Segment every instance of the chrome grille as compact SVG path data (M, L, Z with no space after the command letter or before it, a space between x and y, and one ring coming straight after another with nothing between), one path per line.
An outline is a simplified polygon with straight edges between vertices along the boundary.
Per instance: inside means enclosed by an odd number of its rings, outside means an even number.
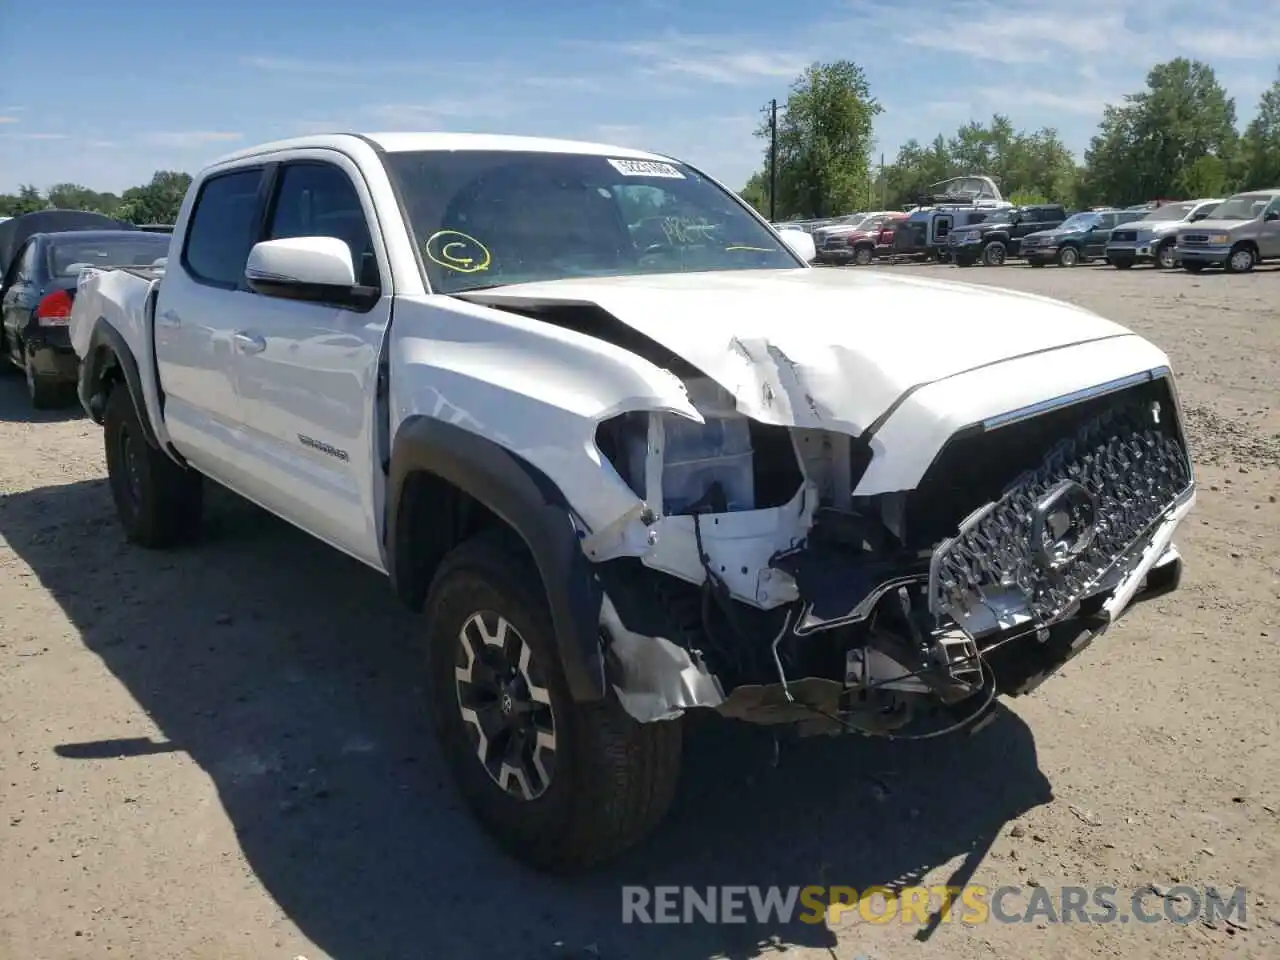
M1200 234L1186 234L1179 238L1181 243L1189 245L1208 245L1208 235Z
M1074 438L1061 442L1038 469L1023 475L998 499L967 519L956 537L942 543L934 553L930 581L931 608L961 622L975 611L990 607L994 596L1012 590L1022 595L1030 613L1042 622L1051 622L1097 588L1119 558L1141 541L1191 485L1190 463L1181 441L1154 421L1148 406L1131 402L1108 411L1081 428ZM1055 568L1046 564L1038 548L1036 520L1037 506L1073 481L1089 494L1092 537L1074 558Z

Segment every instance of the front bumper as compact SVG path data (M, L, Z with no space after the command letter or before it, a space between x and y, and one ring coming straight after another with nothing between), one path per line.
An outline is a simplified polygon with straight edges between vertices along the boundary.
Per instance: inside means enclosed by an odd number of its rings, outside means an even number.
M828 264L842 264L851 263L854 258L854 251L847 247L820 249L816 252L815 261L819 263Z
M1184 263L1197 263L1207 265L1222 265L1226 263L1230 253L1230 246L1210 246L1206 245L1186 246L1180 245L1175 248L1177 258Z
M1105 249L1105 256L1109 259L1113 260L1117 259L1135 261L1148 261L1154 259L1154 246L1148 243L1137 243L1124 242L1108 244Z

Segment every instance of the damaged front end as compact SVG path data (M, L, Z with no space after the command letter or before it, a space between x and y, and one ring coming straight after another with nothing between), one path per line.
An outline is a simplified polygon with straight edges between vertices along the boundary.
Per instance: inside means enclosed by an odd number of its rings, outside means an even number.
M730 393L694 371L683 377L702 424L672 413L629 412L601 423L595 440L605 459L637 495L637 507L612 525L581 536L605 592L601 626L609 681L627 712L645 723L701 707L752 723L794 725L802 732L910 736L913 722L941 717L948 730L976 723L997 696L1028 693L1101 634L1134 603L1176 589L1182 565L1171 536L1194 501L1194 481L1167 370L989 420L953 434L913 490L860 496L858 484L874 456L866 438L814 428L766 424L739 414Z

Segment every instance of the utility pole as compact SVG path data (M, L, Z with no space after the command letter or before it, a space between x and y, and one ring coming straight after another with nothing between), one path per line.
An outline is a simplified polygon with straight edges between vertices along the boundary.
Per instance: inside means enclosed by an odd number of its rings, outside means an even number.
M769 216L770 222L776 222L777 217L776 208L777 164L777 98L771 100L771 114L770 131L771 135L770 152L769 201Z
M880 167L879 176L881 184L881 200L880 209L885 209L887 205L887 181L885 177L885 157L883 152L880 157Z

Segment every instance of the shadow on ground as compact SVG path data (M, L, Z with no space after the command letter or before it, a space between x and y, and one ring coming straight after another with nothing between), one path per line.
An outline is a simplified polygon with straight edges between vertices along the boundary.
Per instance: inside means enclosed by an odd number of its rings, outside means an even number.
M4 357L0 357L0 421L42 423L66 421L85 417L84 411L75 396L74 387L68 386L64 393L64 401L57 408L42 410L34 408L28 395L26 382L22 372L11 365Z
M265 888L306 936L338 960L434 956L528 958L583 956L664 958L754 957L776 945L822 947L836 944L830 929L810 924L623 926L621 885L868 885L905 883L942 863L963 858L950 883L964 883L1005 823L1051 798L1028 728L1008 711L977 737L902 744L845 739L783 743L776 768L772 738L717 722L700 724L691 737L680 798L665 827L640 850L585 878L549 881L499 854L456 801L425 721L415 650L416 619L398 607L381 576L233 497L212 497L208 536L202 545L169 554L148 553L123 543L103 480L13 494L0 502L0 532L62 605L91 648L160 727L167 741L117 740L117 730L103 728L100 740L57 747L62 757L118 757L118 764L147 763L150 753L185 750L214 781L248 862Z

